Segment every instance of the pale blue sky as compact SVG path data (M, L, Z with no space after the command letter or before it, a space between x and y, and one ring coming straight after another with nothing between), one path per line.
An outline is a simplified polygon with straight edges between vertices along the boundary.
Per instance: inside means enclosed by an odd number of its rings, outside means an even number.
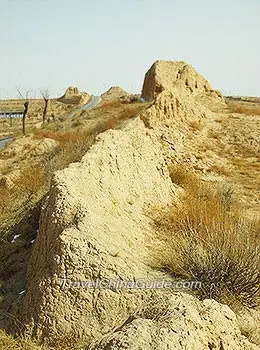
M32 90L32 95L38 94L40 89L48 88L54 97L62 93L67 86L74 85L85 91L95 94L100 94L112 86L118 85L131 92L140 92L145 72L155 60L159 59L187 61L209 80L213 87L222 90L225 94L260 95L260 0L108 0L0 0L1 53L0 58L0 98L17 97L16 86L23 91Z

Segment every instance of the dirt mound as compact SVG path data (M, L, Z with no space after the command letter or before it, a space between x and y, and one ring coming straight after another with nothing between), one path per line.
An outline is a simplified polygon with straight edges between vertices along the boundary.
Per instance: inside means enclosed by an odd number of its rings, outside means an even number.
M76 96L74 95L79 95L80 93L77 87L68 87L65 92L65 94L61 97L66 98L70 98Z
M208 81L199 74L196 71L192 66L182 61L156 61L146 73L142 90L142 98L148 100L152 100L162 92L162 91L167 90L171 91L172 90L185 91L189 94L195 96L209 96L223 101L222 95L217 91L212 89Z
M219 304L213 300L205 300L201 302L189 295L181 293L177 295L170 295L163 300L159 298L154 300L154 305L148 305L142 310L133 315L122 325L89 347L90 350L117 350L121 349L132 350L138 349L149 350L157 349L166 350L199 349L204 350L212 349L221 350L229 349L254 350L260 349L257 346L251 343L241 334L237 324L236 316L227 306Z
M192 92L183 82L183 80L173 81L168 77L163 78L166 70L160 69L158 74L156 67L177 67L179 62L159 62L152 66L151 72L146 74L144 85L151 94L156 90L153 84L161 80L163 85L163 91L155 95L154 102L141 114L141 118L147 127L153 130L161 142L165 158L186 164L203 173L203 176L219 182L227 182L240 197L241 201L246 208L250 210L250 216L257 214L259 203L259 177L257 173L259 169L258 155L259 151L259 124L257 116L243 114L231 113L223 98L219 96L212 90L208 93L198 87L208 83L190 66L186 69L191 70L193 77L198 76L197 81L201 80L201 84L197 83L198 89ZM150 75L152 84L148 85ZM151 74L157 72L156 76ZM246 128L247 133L243 132Z
M106 100L112 100L119 99L121 98L129 95L126 91L119 87L112 87L100 96L103 98L101 99Z
M57 99L57 101L66 104L76 104L76 105L81 103L83 99L89 98L89 95L86 93L80 93L77 87L68 87L66 90L64 95Z
M150 268L146 263L149 258L149 246L152 240L151 221L148 214L150 208L156 205L166 205L172 201L174 192L168 172L160 151L160 144L146 129L141 121L137 119L128 124L124 130L108 131L101 135L98 141L83 158L80 163L73 164L63 171L58 172L53 182L50 195L42 213L39 234L36 240L22 312L25 324L30 328L34 323L32 334L37 337L54 339L60 335L72 332L79 337L86 335L92 339L108 331L129 316L142 301L144 292L133 289L124 290L91 288L62 288L64 278L74 281L95 281L99 279L107 279L129 281L145 278L155 279L158 273Z

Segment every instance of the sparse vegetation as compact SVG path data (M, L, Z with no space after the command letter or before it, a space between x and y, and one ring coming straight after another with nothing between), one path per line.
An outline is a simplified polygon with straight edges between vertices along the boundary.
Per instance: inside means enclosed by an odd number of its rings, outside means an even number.
M227 104L229 108L229 112L230 112L249 115L254 116L260 116L260 104L259 102L257 103L242 101L233 99L226 99Z
M24 200L26 202L30 202L33 197L37 194L39 188L41 188L44 184L44 172L43 168L39 165L34 165L23 169L20 173L14 180L10 186L3 184L0 186L1 190L0 195L0 210L2 220L3 213L10 214L10 206L14 205L15 202Z
M189 125L193 131L201 131L203 128L203 122L200 120L192 120L194 121L190 121L189 124Z
M26 101L24 104L24 110L22 120L23 131L23 135L25 135L26 131L25 130L25 123L28 110L29 105L29 101Z
M42 91L41 92L42 97L44 101L44 106L42 118L43 124L46 120L47 112L49 100L49 92L47 88L46 90Z
M179 166L175 169L172 165L171 179L186 190L181 204L172 208L170 212L162 214L156 222L163 244L156 257L158 265L161 269L166 270L176 277L188 279L194 279L202 282L200 293L203 298L212 298L229 304L237 302L250 307L259 305L260 297L259 274L260 237L259 232L260 224L259 219L249 222L242 218L242 214L238 205L233 198L233 191L230 187L219 188L213 185L206 185L187 170L181 170Z
M81 350L86 343L85 341L80 342L71 336L66 336L60 339L52 346L42 345L41 347L28 338L22 336L15 338L7 334L2 330L0 328L0 350L56 350Z
M169 165L169 172L171 179L173 183L182 187L186 189L190 189L188 190L194 192L198 190L199 182L199 180L195 173L190 170L186 167L181 164L175 164L173 163Z
M30 341L23 338L20 338L14 339L10 336L5 333L0 328L0 350L7 350L5 349L13 350L43 350L43 348L41 348L36 345Z
M231 172L228 168L227 170L227 166L214 164L211 168L211 172L212 171L220 175L228 177L231 175Z

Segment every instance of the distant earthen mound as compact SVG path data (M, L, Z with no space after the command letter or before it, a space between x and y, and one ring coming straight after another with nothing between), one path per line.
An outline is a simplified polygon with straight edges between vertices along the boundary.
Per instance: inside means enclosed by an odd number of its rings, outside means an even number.
M112 87L103 94L101 96L103 100L117 100L124 97L129 95L130 94L123 89L117 86L118 87Z
M67 88L64 95L57 99L57 101L66 104L80 104L85 97L89 97L90 96L86 93L82 93L77 89L79 88L70 86L70 87Z
M185 91L189 94L196 96L210 95L212 97L217 98L223 100L222 95L217 91L213 90L211 86L208 81L199 74L196 71L192 66L182 61L156 61L151 67L146 74L142 90L142 98L149 100L153 100L157 95L166 90L170 91L175 90L181 91Z
M64 97L67 98L73 97L73 96L77 95L81 94L80 93L77 87L68 87L65 92L65 93Z
M110 89L100 96L102 97L103 101L107 102L114 101L119 101L122 103L127 103L144 102L141 100L141 96L138 94L131 94L119 87L111 87Z

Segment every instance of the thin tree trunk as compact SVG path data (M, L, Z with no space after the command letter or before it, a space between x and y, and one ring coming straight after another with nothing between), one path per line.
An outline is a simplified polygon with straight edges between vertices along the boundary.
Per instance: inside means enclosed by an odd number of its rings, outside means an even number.
M27 100L24 104L24 110L22 119L23 127L23 135L25 135L25 121L28 110L29 103Z
M45 106L44 104L43 119L43 124L46 120L47 111L49 99L45 98L44 97Z

